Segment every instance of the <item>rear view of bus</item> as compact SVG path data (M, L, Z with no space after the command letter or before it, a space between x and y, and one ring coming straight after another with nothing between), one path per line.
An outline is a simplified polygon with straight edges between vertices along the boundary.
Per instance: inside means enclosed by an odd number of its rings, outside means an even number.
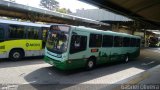
M51 29L49 30L46 44L45 53L45 58L44 58L46 62L56 67L61 68L61 69L65 67L65 62L68 58L68 53L67 55L68 49L69 35L70 27L66 25L53 25L49 28Z

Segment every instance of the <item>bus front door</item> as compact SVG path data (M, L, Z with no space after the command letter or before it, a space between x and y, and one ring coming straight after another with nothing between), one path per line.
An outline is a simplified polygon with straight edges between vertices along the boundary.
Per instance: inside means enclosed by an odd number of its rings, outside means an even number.
M87 33L78 31L79 32L75 32L78 34L73 35L75 34L72 34L71 39L70 47L69 54L69 60L72 60L74 67L83 67L83 66L85 63L85 59L87 56L87 35L88 37Z

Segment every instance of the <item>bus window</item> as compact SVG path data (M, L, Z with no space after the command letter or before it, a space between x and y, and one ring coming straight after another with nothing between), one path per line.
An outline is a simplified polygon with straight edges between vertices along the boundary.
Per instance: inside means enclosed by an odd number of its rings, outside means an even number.
M47 36L49 28L45 27L42 27L42 35L41 33L42 37L42 48L46 47L45 46L45 44L47 40Z
M43 26L42 31L42 39L45 43L47 39L47 33L49 29L50 28L44 28Z
M12 39L20 39L25 38L25 33L24 26L16 25L9 25L9 38Z
M123 41L122 37L118 36L115 36L114 39L114 47L122 47L123 42L121 41Z
M102 35L100 34L90 34L90 36L89 47L101 47L102 39Z
M131 38L130 46L132 47L136 47L137 41L135 38Z
M38 27L34 27L30 26L32 27L27 27L28 35L27 34L28 38L29 39L39 39L39 34L40 28Z
M102 46L105 47L112 47L113 45L113 36L105 35L103 35L103 41Z
M0 41L3 41L4 39L4 28L0 26Z
M137 39L136 47L140 47L140 39Z
M87 36L73 35L72 35L70 49L70 54L76 53L82 51L86 50L87 40Z
M129 47L130 45L130 38L126 37L124 37L123 40L123 46L125 47Z

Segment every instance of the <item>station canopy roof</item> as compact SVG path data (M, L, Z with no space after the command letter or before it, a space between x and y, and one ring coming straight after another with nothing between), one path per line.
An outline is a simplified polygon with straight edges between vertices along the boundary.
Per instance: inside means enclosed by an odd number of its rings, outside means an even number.
M119 14L127 16L135 20L138 20L149 25L155 26L159 28L160 30L160 0L79 0L81 1L89 3L99 7L102 8L109 10L110 10Z
M111 25L109 25L109 24L101 22L94 20L89 19L75 16L67 14L57 12L53 11L45 10L37 8L36 8L29 6L19 4L12 2L11 2L0 0L0 16L4 16L18 18L34 21L38 21L52 23L69 24L73 25L77 25L80 26L78 25L93 27L105 28Z

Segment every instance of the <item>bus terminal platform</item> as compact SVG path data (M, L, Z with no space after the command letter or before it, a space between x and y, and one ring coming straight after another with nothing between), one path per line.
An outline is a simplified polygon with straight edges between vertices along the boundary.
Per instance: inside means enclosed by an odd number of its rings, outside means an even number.
M111 89L114 90L160 90L160 65L156 65L158 66L155 66L145 71L133 76L121 81L116 83L117 84L116 88ZM154 60L155 59L160 60L160 52L159 48L152 48L155 50L153 54L153 52L146 52L148 53L154 57L155 58L151 58ZM146 49L148 48L144 48L142 49ZM147 57L145 58L149 58L151 57ZM141 54L142 56L144 55L142 54ZM148 49L150 49L149 47Z
M159 79L160 71L160 65L159 65L157 66L156 66L146 71L136 75L128 78L124 80L117 83L118 86L114 87L116 88L110 89L112 90L160 90L160 77Z

